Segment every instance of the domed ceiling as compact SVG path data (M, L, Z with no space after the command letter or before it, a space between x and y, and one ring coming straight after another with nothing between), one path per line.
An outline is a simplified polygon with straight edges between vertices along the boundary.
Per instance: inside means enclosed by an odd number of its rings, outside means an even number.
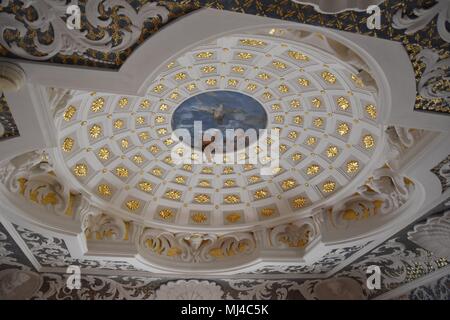
M196 47L170 60L163 66L143 97L121 96L96 92L79 92L70 100L58 119L59 156L63 158L64 166L59 168L81 189L102 207L127 219L153 224L166 224L195 230L209 227L230 229L295 216L309 216L313 209L350 194L367 179L369 173L379 162L378 156L383 150L383 129L379 122L383 110L377 104L377 88L363 81L355 67L322 50L307 44L260 35L236 34L219 38L209 44ZM205 128L231 129L242 128L269 129L269 132L279 133L279 163L267 174L260 170L275 160L267 157L256 163L248 163L250 149L237 151L235 160L224 154L223 163L211 162L198 150L183 147L172 134L174 128L184 127L191 128L194 120L203 120ZM175 164L171 156L172 150L181 155L188 153L191 163ZM274 143L270 138L260 136L257 153Z
M234 289L226 298L293 297L293 293L310 298L328 297L323 288L350 287L368 297L385 297L386 293L445 272L448 267L448 213L450 146L447 122L436 113L449 113L446 74L449 60L445 12L449 4L444 0L428 4L390 0L378 4L383 18L381 28L369 29L369 13L350 8L345 0L331 9L339 14L325 14L329 8L286 2L282 7L270 1L258 2L245 1L223 2L200 0L193 4L188 3L92 0L79 2L82 29L56 28L67 22L66 8L54 2L27 2L12 0L0 4L0 55L10 62L0 62L0 77L5 85L0 101L0 233L3 261L0 283L24 276L44 280L39 297L109 297L96 283L103 283L109 294L135 298L145 291L148 297L195 290L194 283L221 290L216 284ZM225 146L233 140L215 141L229 129L262 130L255 140L224 154L210 146ZM67 290L66 274L80 266L83 284L96 282L95 290ZM381 290L368 289L366 272L375 265L384 270ZM170 282L153 293L166 277L207 277L211 274L215 280ZM201 141L179 140L183 129ZM32 297L37 282L31 289L19 294ZM419 221L425 211L431 219Z

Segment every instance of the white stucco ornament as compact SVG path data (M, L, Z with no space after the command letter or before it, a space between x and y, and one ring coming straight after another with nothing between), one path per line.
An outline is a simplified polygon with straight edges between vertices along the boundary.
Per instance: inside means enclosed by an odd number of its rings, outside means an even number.
M18 91L23 85L25 81L25 73L18 65L6 62L0 62L0 91Z
M161 286L156 293L156 299L159 300L216 300L221 299L224 293L219 285L213 282L206 281L190 280L177 280L179 281L169 282Z
M300 0L291 0L294 2L302 4L314 6L315 10L321 13L329 14L333 14L342 12L347 11L364 11L371 5L377 5L383 2L383 0L336 0L332 1L328 0L310 0L306 1Z

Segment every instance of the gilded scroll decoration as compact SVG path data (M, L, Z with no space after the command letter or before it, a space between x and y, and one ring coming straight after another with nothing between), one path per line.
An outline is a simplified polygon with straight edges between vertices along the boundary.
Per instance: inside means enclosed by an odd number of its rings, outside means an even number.
M377 215L385 215L394 212L407 202L414 190L414 185L412 181L405 177L399 175L388 167L384 167L374 171L373 175L365 184L359 188L355 194L343 200L339 203L331 207L324 210L327 214L334 226L338 228L343 227L347 227L353 222L368 219Z
M83 227L87 240L129 240L130 222L125 221L123 220L104 213L96 214L92 213L85 216L83 223Z
M25 198L30 202L44 207L51 212L59 215L72 217L82 205L81 197L59 181L54 172L52 166L49 162L48 155L42 151L32 151L14 158L5 166L0 169L0 181L4 184L8 191Z
M256 241L252 232L245 232L222 235L210 234L205 234L173 233L166 231L151 228L147 228L143 232L140 238L140 247L143 252L153 255L169 258L183 262L196 263L212 262L216 260L225 259L250 255L256 250Z
M307 219L303 220L300 220L292 223L284 224L277 226L273 228L269 231L270 242L272 246L276 247L285 248L304 248L312 242L319 234L318 227L313 219Z

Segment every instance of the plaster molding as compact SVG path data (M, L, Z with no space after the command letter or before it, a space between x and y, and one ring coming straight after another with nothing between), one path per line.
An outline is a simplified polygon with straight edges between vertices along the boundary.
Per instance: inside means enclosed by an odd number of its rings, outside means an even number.
M307 1L297 0L291 0L294 2L306 5L312 5L317 12L328 14L335 14L348 11L366 11L367 8L372 5L377 5L383 2L385 0L335 0L331 1L327 0L311 0Z
M429 218L425 223L415 225L413 231L408 232L408 239L420 246L439 256L450 258L450 211L447 211L441 216Z
M4 91L10 91L14 92L20 90L25 82L26 76L23 70L18 64L6 62L0 62L0 88Z

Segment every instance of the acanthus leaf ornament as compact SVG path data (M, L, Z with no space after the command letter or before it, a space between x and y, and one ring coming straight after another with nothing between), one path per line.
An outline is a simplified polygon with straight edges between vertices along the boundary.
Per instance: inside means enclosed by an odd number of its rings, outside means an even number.
M438 256L450 259L450 210L441 215L429 218L425 223L415 225L413 231L408 232L408 240L409 240L426 249Z
M88 30L69 29L63 19L66 15L66 6L64 2L52 0L46 1L28 0L24 2L24 8L33 8L37 15L36 19L31 21L26 18L24 22L17 20L14 14L1 11L0 16L2 23L0 27L0 44L16 55L31 60L45 61L58 54L66 55L79 54L88 59L96 60L85 53L89 50L93 50L104 53L123 51L135 44L141 34L141 30L146 19L157 17L164 23L168 20L169 10L155 2L148 2L143 5L138 12L127 2L122 0L96 0L88 1L85 8L87 22L94 27L103 30L112 23L112 18L101 19L100 6L106 11L117 9L117 15L127 17L131 24L128 28L120 29L121 41L116 45L114 37L105 31L101 39L92 40L87 37ZM23 38L28 33L28 28L41 32L52 30L54 35L53 40L50 44L45 44L40 41L37 36L33 36L33 43L38 55L31 54L19 46L16 42L7 40L4 36L6 30L14 30Z
M402 9L400 9L393 15L393 27L397 29L406 29L405 33L410 35L426 27L437 14L437 29L439 34L444 41L450 42L450 33L446 25L449 21L450 13L450 2L447 0L437 0L434 5L426 9L414 9L413 12L416 18L411 18L403 15Z
M448 101L450 98L450 93L448 89L450 78L448 71L450 67L450 58L441 59L438 53L430 49L423 49L417 54L416 59L423 62L425 65L425 69L423 72L418 84L418 93L424 98L433 100Z
M316 225L316 221L313 219L305 219L286 224L279 225L271 229L269 234L270 238L270 242L272 246L282 248L304 248L312 242L319 234L318 225Z
M4 167L0 171L0 180L11 193L24 197L30 202L44 207L57 215L72 217L87 205L85 202L78 193L71 191L69 187L61 183L56 176L50 163L48 155L43 151L32 151L14 158Z
M393 213L408 201L414 190L414 183L405 177L401 176L387 167L383 167L374 171L373 176L369 179L365 185L361 186L355 194L348 197L332 207L324 209L325 216L328 217L332 225L336 228L348 228L352 223L368 219L379 214L386 215Z
M386 132L389 149L389 163L395 170L399 167L402 159L408 151L410 149L417 145L425 135L427 131L413 128L408 128L397 126L388 126L385 131Z
M129 232L130 224L122 219L111 216L104 213L91 213L84 216L83 225L83 229L88 240L94 239L97 240L111 239L112 240L128 240L129 236Z
M140 236L140 248L142 252L150 255L163 257L177 260L181 262L198 263L212 262L218 259L235 257L250 255L255 251L257 244L253 233L249 232L243 232L223 235L209 234L185 233L174 233L167 231L150 228L146 228Z

